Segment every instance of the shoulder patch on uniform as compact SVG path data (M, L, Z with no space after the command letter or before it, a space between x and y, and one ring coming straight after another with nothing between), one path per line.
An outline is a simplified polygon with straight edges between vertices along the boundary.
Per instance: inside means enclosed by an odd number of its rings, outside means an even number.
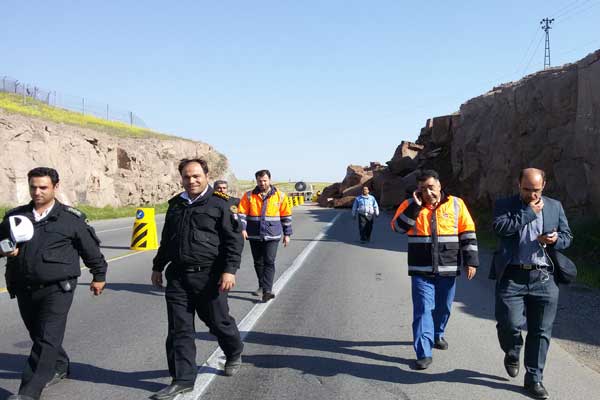
M230 209L230 210L233 214L237 214L238 212L238 207L235 205L231 205L229 209Z
M11 209L6 211L4 215L9 215L16 212L21 211L19 210L23 207L22 206L18 206L16 207L15 207Z
M84 213L77 209L72 207L66 206L65 205L65 210L70 213L78 217L85 220L86 219L86 215Z
M219 192L215 191L214 190L213 195L223 199L225 200L229 200L230 196L226 194Z

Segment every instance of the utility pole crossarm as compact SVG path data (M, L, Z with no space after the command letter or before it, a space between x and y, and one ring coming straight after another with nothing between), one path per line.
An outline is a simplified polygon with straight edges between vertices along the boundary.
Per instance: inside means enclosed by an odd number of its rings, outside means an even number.
M550 19L546 18L540 21L541 28L545 31L545 42L544 65L544 69L550 68L551 64L550 53L550 45L549 30L551 29L551 25L554 21L554 18Z

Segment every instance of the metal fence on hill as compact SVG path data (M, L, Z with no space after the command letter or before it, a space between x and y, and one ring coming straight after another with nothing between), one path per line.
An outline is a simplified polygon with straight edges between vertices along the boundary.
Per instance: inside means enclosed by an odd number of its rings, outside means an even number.
M98 118L125 123L134 126L143 127L147 127L144 121L132 112L123 110L106 103L102 103L83 97L69 95L55 91L43 89L35 85L27 84L6 76L0 76L0 92L12 93L21 96L24 104L39 102L45 103L47 105L87 115L92 115Z

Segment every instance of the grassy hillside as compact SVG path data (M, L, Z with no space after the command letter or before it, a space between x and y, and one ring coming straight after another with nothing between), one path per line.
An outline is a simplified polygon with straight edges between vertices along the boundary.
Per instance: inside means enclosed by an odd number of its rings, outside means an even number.
M154 132L148 129L138 127L119 122L105 120L91 115L86 115L54 107L49 106L42 102L27 97L25 105L23 101L23 96L8 93L0 92L0 108L8 112L48 120L59 123L64 123L69 125L85 127L102 131L113 136L124 137L169 139L173 139L177 137Z
M132 206L122 207L94 207L83 205L75 207L85 213L88 220L97 220L117 218L128 217L135 217L135 211L137 207ZM158 214L165 213L169 204L165 202L157 205L143 205L139 207L155 207L155 213ZM8 210L12 209L12 207L0 206L0 218L3 217Z
M272 184L282 191L286 193L295 191L294 186L296 182L273 182ZM238 180L240 191L244 192L253 189L256 185L256 180ZM324 187L328 186L332 183L320 182L306 182L313 185L314 191L322 191Z

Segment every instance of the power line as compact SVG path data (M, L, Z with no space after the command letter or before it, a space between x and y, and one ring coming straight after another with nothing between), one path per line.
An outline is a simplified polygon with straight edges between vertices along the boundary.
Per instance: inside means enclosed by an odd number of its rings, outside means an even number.
M536 47L529 60L529 61L526 66L523 70L522 75L525 75L525 73L529 67L535 55L536 55L540 45L544 37L545 36L541 35Z
M580 7L576 9L574 9L569 13L567 13L561 16L556 18L561 23L566 21L582 13L587 11L596 6L600 4L600 1L598 1L591 3L589 1L585 1L587 2L580 4L583 6L583 5L587 5L588 7Z
M581 0L574 0L576 1L571 1L571 2L558 9L558 10L551 14L555 19L562 15L563 14L571 12L574 9L581 6L583 4L591 0L583 0L583 3L580 3Z

